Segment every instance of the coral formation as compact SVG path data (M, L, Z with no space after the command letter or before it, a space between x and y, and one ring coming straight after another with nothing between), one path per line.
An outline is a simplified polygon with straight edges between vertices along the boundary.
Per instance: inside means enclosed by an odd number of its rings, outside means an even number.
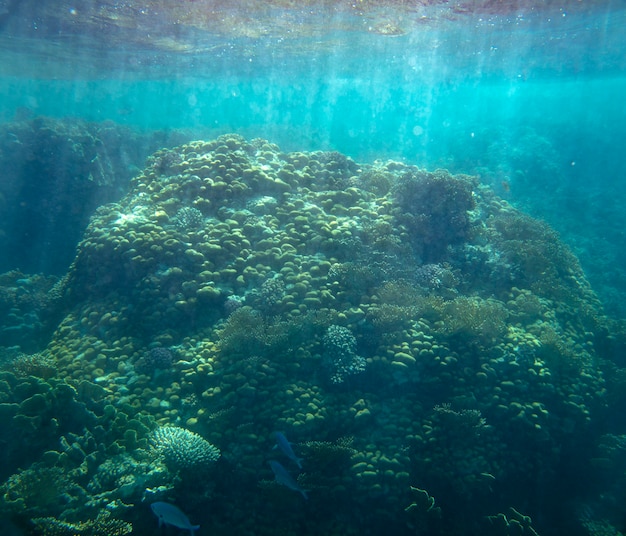
M10 367L17 377L33 376L43 378L48 378L53 376L56 372L53 359L49 355L40 353L34 354L21 354L11 361Z
M175 426L164 426L156 428L151 437L151 444L155 451L164 458L166 464L174 470L189 470L200 471L209 463L217 461L220 456L220 450L197 434L189 430Z
M160 370L167 370L171 368L174 361L174 354L170 349L162 347L153 347L140 358L136 361L135 366L136 370L146 374L151 375Z
M44 117L36 117L28 120L3 123L0 127L0 167L3 171L0 192L4 221L12 223L0 237L0 250L4 252L0 262L0 272L13 269L19 269L29 273L37 273L44 269L47 273L62 274L70 264L76 246L93 210L101 204L118 199L125 190L136 166L140 166L148 155L168 139L163 133L148 135L136 133L110 122L102 123L90 123L76 119L55 119ZM183 137L174 133L168 136L182 143ZM27 197L28 203L21 202Z
M530 517L519 512L515 508L510 507L507 514L501 513L494 515L487 516L488 522L484 528L484 534L492 534L496 536L521 535L534 536L538 536L537 532L532 526L532 521Z
M184 231L194 231L200 228L204 221L203 215L197 208L191 207L183 207L178 210L173 218L174 225Z
M124 536L133 532L132 524L113 517L110 512L102 509L95 518L87 521L77 522L73 523L62 521L52 517L46 517L36 518L32 519L36 532L42 536Z
M323 339L324 351L324 364L329 370L331 382L336 384L343 383L347 377L357 374L365 370L366 364L365 359L356 353L356 339L349 329L336 325L331 325L327 329Z
M604 317L576 259L550 228L523 215L473 178L423 170L397 162L358 165L340 153L283 153L272 143L229 135L156 152L122 199L96 209L62 285L63 315L45 348L33 350L50 359L56 373L24 374L27 362L11 371L16 354L7 349L0 378L0 425L29 447L28 453L2 443L4 489L23 490L15 485L33 471L62 471L72 491L65 505L19 490L4 507L17 524L35 518L51 535L96 518L103 507L138 531L155 521L140 505L145 500L177 502L207 530L225 534L236 525L240 534L298 533L304 520L314 533L412 533L425 528L460 535L484 525L502 533L534 533L529 518L511 512L490 518L492 501L506 506L533 493L538 480L550 494L562 493L562 475L579 473L594 415L602 415L607 399L606 352L616 344L615 327ZM280 429L298 444L305 461L297 483L311 495L305 511L290 494L277 494L258 482L271 477L267 464L269 436ZM528 513L538 520L561 515L532 501ZM202 468L210 468L210 478L193 479ZM337 508L354 516L336 516ZM29 497L23 506L14 496Z
M19 347L22 352L34 353L43 349L56 325L62 316L64 307L63 296L64 278L60 279L53 276L34 275L28 276L19 271L13 270L0 275L0 322L1 348Z
M447 246L466 241L469 236L471 226L469 211L473 209L475 204L473 193L477 182L470 176L453 176L443 169L432 173L408 170L396 181L394 193L399 210L396 216L400 224L407 228L409 238L418 255L427 263L438 262L444 258Z
M3 484L0 490L2 495L3 509L15 512L28 510L32 514L49 512L51 507L57 507L61 496L70 489L70 482L62 469L58 467L46 467L40 464L14 474Z

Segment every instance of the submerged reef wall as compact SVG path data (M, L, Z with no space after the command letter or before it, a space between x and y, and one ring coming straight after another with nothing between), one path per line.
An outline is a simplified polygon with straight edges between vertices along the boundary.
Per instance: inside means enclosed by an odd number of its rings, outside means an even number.
M78 243L93 211L101 204L119 199L127 190L128 182L150 153L167 143L181 143L185 138L180 132L141 134L111 122L91 123L76 119L56 119L45 117L35 117L18 120L0 125L0 166L2 177L0 184L0 251L4 252L0 260L0 272L17 269L29 273L63 274L71 262Z
M284 153L272 143L230 135L155 152L121 201L104 205L94 213L61 290L68 309L45 350L54 367L44 378L26 380L8 365L1 382L3 421L28 439L45 422L29 467L24 456L10 450L1 508L16 524L58 526L103 521L142 532L155 523L143 501L173 501L209 534L301 534L303 529L312 534L510 534L535 534L531 517L555 524L564 511L547 497L571 498L561 482L581 476L581 461L589 454L593 419L604 411L607 398L600 351L610 329L575 257L549 227L517 211L474 178L421 170L395 161L362 166L338 153ZM284 461L296 484L276 484L266 462L272 458L273 431L284 431L302 461L302 473ZM55 478L61 499L36 494L33 483ZM59 421L57 414L71 404L73 418ZM307 505L295 490L308 490Z

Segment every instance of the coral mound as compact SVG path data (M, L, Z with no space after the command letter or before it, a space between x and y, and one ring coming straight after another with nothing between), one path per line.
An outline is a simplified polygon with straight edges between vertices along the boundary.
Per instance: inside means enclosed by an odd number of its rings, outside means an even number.
M169 455L169 464L188 467L221 451L225 462L213 474L215 507L209 519L199 510L185 512L205 528L237 525L239 534L271 533L278 522L283 533L297 533L304 515L315 533L413 533L417 529L460 534L478 528L535 490L538 474L545 490L558 490L559 473L578 470L571 454L584 446L592 414L604 406L604 385L595 344L605 331L603 315L575 257L549 227L517 211L474 178L439 170L432 173L394 161L363 166L338 153L284 153L272 143L230 135L155 152L122 201L100 207L92 218L67 277L65 291L69 310L45 352L55 358L57 374L97 398L102 416L116 425L99 447L98 453L129 453L142 461L151 441ZM283 430L295 444L351 445L338 456L318 456L312 451L297 482L312 495L305 514L299 507L284 508L284 501L302 498L283 487L257 485L267 474L267 456L275 430ZM171 349L177 356L155 372L141 365L154 347ZM203 503L207 489L176 487L190 506ZM337 507L354 516L335 516Z

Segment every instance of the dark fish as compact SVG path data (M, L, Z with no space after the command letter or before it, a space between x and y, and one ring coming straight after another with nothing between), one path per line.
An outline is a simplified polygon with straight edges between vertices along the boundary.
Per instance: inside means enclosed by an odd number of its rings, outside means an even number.
M276 443L276 447L284 454L297 465L299 469L302 469L301 459L296 456L290 444L285 435L280 432L275 432Z
M284 467L278 462L273 460L269 462L271 468L274 473L276 482L283 485L292 490L301 493L305 500L309 500L306 491L301 488L294 479Z

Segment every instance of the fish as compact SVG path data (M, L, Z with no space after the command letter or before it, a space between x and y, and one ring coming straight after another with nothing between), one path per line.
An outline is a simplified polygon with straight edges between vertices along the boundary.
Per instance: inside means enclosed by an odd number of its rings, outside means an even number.
M284 466L277 461L271 460L269 464L275 476L275 480L279 483L292 490L301 493L305 500L309 500L306 491L300 487L291 475L285 468Z
M156 502L151 504L151 508L153 512L157 517L159 521L159 527L161 527L165 524L176 528L189 530L191 536L194 536L194 532L201 527L198 525L192 525L187 516L177 507L171 504L164 502Z
M285 435L280 432L275 432L276 444L275 448L277 447L288 458L294 462L295 462L299 469L302 469L301 458L297 457L292 449L291 445L285 436Z

